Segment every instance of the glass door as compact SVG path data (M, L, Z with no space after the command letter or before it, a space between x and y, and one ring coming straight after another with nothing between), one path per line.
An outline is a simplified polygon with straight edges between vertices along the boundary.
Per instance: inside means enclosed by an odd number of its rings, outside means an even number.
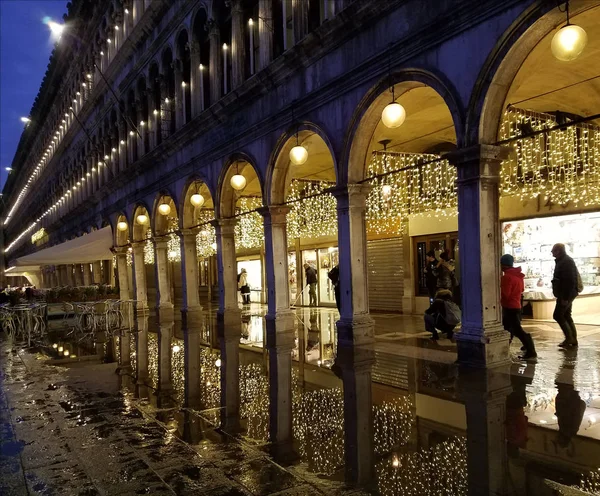
M317 278L319 275L317 259L317 250L302 250L302 267L300 271L302 283L302 296L301 300L303 306L309 306L310 302L309 292L309 288L307 287L306 274L304 267L305 263L309 265L317 271ZM317 286L317 306L319 303L319 291Z
M339 263L338 247L329 247L331 248L319 249L318 252L319 263L318 278L318 288L319 304L325 306L335 306L335 299L334 288L332 283L328 276L330 270Z

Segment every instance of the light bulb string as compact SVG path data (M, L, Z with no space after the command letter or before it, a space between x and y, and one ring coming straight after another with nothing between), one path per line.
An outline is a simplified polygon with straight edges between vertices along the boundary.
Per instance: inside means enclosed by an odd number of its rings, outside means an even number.
M558 88L536 95L527 98L519 101L508 104L507 108L513 107L519 104L535 99L555 93L584 83L589 82L595 79L600 78L600 74L559 88Z

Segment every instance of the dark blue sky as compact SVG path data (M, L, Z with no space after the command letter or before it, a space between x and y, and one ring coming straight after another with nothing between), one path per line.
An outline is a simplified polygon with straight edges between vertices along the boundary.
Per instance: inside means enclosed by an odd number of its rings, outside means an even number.
M0 185L0 189L4 185L7 175L5 168L11 165L24 125L20 120L20 116L28 116L46 70L50 55L54 47L48 27L43 23L43 19L47 16L60 23L66 11L67 0L0 0Z

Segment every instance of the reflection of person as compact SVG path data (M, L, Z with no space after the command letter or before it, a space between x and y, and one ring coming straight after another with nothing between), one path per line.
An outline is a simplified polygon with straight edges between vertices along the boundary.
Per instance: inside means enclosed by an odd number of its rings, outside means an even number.
M516 457L519 453L519 449L525 449L527 444L528 417L525 414L525 408L527 405L526 390L526 386L532 383L535 371L535 364L528 364L525 370L511 370L511 382L513 390L506 398L506 429L507 449L509 456ZM513 367L521 367L521 364L514 364Z
M307 263L305 263L304 266L306 278L306 282L309 287L309 296L310 300L309 305L312 306L317 306L317 302L316 289L318 280L317 277L317 273L315 269Z
M433 303L435 296L437 288L437 280L436 269L438 262L435 257L435 252L431 249L426 255L426 266L425 271L426 285L430 301L430 304Z
M307 348L307 352L308 352L314 349L318 346L320 338L320 332L318 320L318 315L317 311L311 311L309 318L310 326L308 330Z
M579 285L580 277L573 259L566 254L565 244L559 243L554 245L551 251L556 260L556 263L552 283L553 293L556 298L556 305L553 317L562 329L565 339L559 346L564 348L578 345L576 328L572 318L572 305L579 292Z
M247 273L246 269L242 268L240 273L238 276L238 287L241 293L242 299L242 304L250 304L250 288L248 284Z
M525 352L522 358L526 360L537 358L533 340L530 334L525 333L521 325L521 300L524 289L524 275L519 267L514 267L514 258L510 254L506 254L501 257L500 261L503 274L501 280L501 295L502 317L503 325L506 330L510 332L511 336L516 336L522 343L525 348Z
M328 276L332 283L334 288L334 292L336 304L338 311L341 311L340 308L341 303L340 298L339 272L339 265L335 265L328 273Z
M586 408L586 404L580 397L579 392L575 389L573 379L575 363L577 354L577 350L570 350L566 352L556 377L555 383L558 390L558 393L555 399L555 413L558 420L559 431L558 442L559 446L566 447L577 433L581 425Z
M454 330L456 326L460 321L460 310L456 304L452 301L453 296L450 290L441 289L436 293L434 301L429 308L425 311L424 320L426 330L432 334L431 339L438 340L439 338L437 330L443 333L447 333L448 339L452 339Z

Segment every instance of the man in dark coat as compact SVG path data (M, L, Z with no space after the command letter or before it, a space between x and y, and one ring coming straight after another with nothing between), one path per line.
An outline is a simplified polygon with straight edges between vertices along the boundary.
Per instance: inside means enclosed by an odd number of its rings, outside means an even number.
M564 348L578 346L576 327L572 318L572 305L580 290L579 285L580 280L578 271L573 259L566 254L565 244L558 243L554 245L551 251L555 258L556 262L552 283L553 293L556 298L556 305L553 317L559 325L564 334L565 340L558 346Z
M305 262L304 266L306 278L306 282L309 287L310 306L317 306L317 298L316 291L318 279L317 278L317 272L312 266Z
M430 301L430 304L433 303L437 289L437 275L436 270L438 262L435 256L435 252L431 249L426 255L426 265L425 272L426 284Z

